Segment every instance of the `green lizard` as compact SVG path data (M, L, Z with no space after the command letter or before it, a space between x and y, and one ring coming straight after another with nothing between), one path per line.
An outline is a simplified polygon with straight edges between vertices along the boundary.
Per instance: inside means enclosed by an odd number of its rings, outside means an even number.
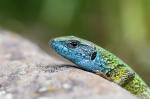
M64 37L59 37L52 40L50 40L49 45L59 54L65 58L69 60L77 65L81 68L87 71L92 72L98 74L107 79L119 85L127 90L133 94L137 96L144 97L144 99L150 99L150 90L149 88L143 80L125 63L120 59L113 54L99 46L91 42L77 37L71 36L66 36Z

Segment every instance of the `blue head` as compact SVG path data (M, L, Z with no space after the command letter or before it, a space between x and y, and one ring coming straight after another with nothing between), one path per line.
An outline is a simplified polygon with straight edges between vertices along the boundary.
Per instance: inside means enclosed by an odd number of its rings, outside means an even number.
M95 44L91 42L87 41L83 39L72 36L66 36L64 37L59 37L52 40L51 39L49 43L50 47L51 47L60 55L67 59L76 64L81 68L92 72L96 72L98 70L102 70L104 69L104 65L105 65L103 60L102 59L100 54L97 49Z

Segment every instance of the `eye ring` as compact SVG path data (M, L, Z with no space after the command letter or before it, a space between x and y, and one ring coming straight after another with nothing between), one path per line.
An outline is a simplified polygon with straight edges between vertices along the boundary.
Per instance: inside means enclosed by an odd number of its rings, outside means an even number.
M72 48L76 48L79 44L80 42L76 40L70 40L67 45L68 47Z

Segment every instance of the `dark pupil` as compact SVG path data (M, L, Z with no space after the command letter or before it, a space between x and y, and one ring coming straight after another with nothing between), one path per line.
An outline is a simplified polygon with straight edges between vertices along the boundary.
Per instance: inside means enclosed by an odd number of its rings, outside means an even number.
M77 42L74 41L74 42L69 43L74 47L78 46L77 45Z
M68 44L69 47L72 48L76 48L77 47L79 42L77 41L70 41Z
M97 52L93 52L91 58L91 60L94 60L96 56Z

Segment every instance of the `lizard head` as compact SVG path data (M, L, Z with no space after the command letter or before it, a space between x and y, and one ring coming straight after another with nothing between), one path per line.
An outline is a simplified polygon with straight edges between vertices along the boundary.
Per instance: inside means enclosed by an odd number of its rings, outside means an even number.
M60 37L53 39L49 41L49 46L53 48L57 53L67 59L81 67L82 69L86 69L86 70L94 72L99 69L97 65L99 65L100 55L97 51L96 47L94 46L97 46L93 43L77 37L73 36L67 36L63 37Z

